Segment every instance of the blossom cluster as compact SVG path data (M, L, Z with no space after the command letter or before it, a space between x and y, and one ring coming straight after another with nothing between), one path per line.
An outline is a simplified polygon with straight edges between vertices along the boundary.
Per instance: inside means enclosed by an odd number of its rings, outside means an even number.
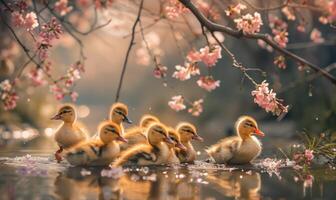
M172 109L178 112L179 111L185 110L187 107L185 103L185 100L183 96L182 95L178 95L172 97L171 101L168 102L168 104L170 107ZM191 107L188 108L188 113L191 113L192 116L199 116L203 111L203 105L204 101L202 98L191 103L189 103Z
M11 19L14 26L19 27L24 27L27 31L31 31L37 27L39 26L39 25L36 14L35 12L30 12L25 15L22 13L18 11L13 11L11 15Z
M262 83L256 86L256 89L251 92L251 94L254 98L254 102L264 109L265 109L266 112L271 112L276 115L280 115L280 114L288 112L288 106L286 106L282 105L281 101L283 100L276 98L276 93L274 93L272 89L271 91L268 87L269 84L265 81L262 82Z
M55 5L54 9L62 16L63 16L70 12L73 8L73 7L68 5L68 0L58 0L55 4Z
M276 16L272 15L270 15L269 18L269 26L272 30L272 32L274 36L273 38L276 43L281 47L284 48L287 46L288 40L288 33L287 28L288 30L288 24L284 21Z
M168 18L173 19L178 17L182 14L188 12L188 9L181 3L177 0L168 0L168 4L165 7L165 13Z
M260 13L256 12L253 15L249 14L249 13L238 18L234 19L234 21L238 30L242 30L244 34L252 34L260 32L261 25L263 25L263 24Z
M0 98L4 105L4 109L6 110L10 110L15 108L17 103L17 101L19 98L15 91L14 90L13 83L12 83L7 79L0 83Z

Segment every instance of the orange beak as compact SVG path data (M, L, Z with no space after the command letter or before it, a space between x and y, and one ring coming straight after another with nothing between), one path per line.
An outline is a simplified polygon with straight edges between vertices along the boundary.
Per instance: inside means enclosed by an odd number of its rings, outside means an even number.
M263 132L256 128L254 132L255 134L259 136L264 137L265 135Z
M121 136L119 136L118 135L117 140L125 143L128 143L128 140Z
M181 143L177 143L176 146L177 147L181 149L182 150L186 151L188 149Z
M53 120L60 120L61 119L61 115L58 114L54 116L50 119Z

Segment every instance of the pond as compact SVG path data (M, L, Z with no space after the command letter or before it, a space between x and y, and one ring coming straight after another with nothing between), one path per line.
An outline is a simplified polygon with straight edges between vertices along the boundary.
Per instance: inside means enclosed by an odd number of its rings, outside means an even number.
M113 169L73 167L64 162L59 164L52 159L51 153L28 151L1 153L0 164L0 199L62 199L128 199L132 200L155 199L204 199L208 200L223 199L335 199L336 179L336 171L331 169L313 169L314 179L311 187L296 179L295 173L291 168L269 169L260 167L261 159L254 166L232 167L227 167L220 165L215 165L199 161L195 165L179 166L137 167L132 167L121 169Z

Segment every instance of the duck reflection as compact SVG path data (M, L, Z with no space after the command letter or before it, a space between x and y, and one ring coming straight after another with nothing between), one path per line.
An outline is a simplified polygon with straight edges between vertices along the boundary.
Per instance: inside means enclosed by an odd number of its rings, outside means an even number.
M171 169L167 170L164 168L154 171L146 167L130 169L127 169L121 177L117 179L105 177L102 177L99 170L94 169L90 174L84 176L81 174L82 168L74 167L68 169L64 172L59 174L54 182L55 186L54 192L59 199L99 199L103 200L112 199L135 200L153 199L158 200L174 199L195 200L200 199L200 184L196 182L192 182L193 179L191 174L189 174L187 170L177 169Z
M235 171L223 171L219 172L211 173L207 176L207 181L217 190L224 195L228 197L235 197L235 199L244 199L257 200L261 199L260 190L261 185L261 181L260 174L257 172L247 171L249 172Z

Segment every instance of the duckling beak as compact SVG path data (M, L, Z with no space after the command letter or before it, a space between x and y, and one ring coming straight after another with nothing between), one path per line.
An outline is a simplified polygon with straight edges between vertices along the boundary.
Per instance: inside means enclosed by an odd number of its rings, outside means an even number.
M60 120L61 119L61 115L57 114L51 118L49 119L52 120Z
M124 119L123 117L123 122L125 122L129 124L130 124L134 123L125 115L123 115Z
M256 128L254 133L259 136L264 137L265 135L262 131L257 128Z
M182 150L186 151L187 149L183 144L179 142L179 143L176 144L176 147L180 148Z
M117 140L125 143L128 143L128 140L121 136L119 136L118 135Z
M164 141L169 144L174 144L174 142L169 136L165 138Z
M192 139L203 142L205 140L203 138L198 135L194 135L192 138Z

